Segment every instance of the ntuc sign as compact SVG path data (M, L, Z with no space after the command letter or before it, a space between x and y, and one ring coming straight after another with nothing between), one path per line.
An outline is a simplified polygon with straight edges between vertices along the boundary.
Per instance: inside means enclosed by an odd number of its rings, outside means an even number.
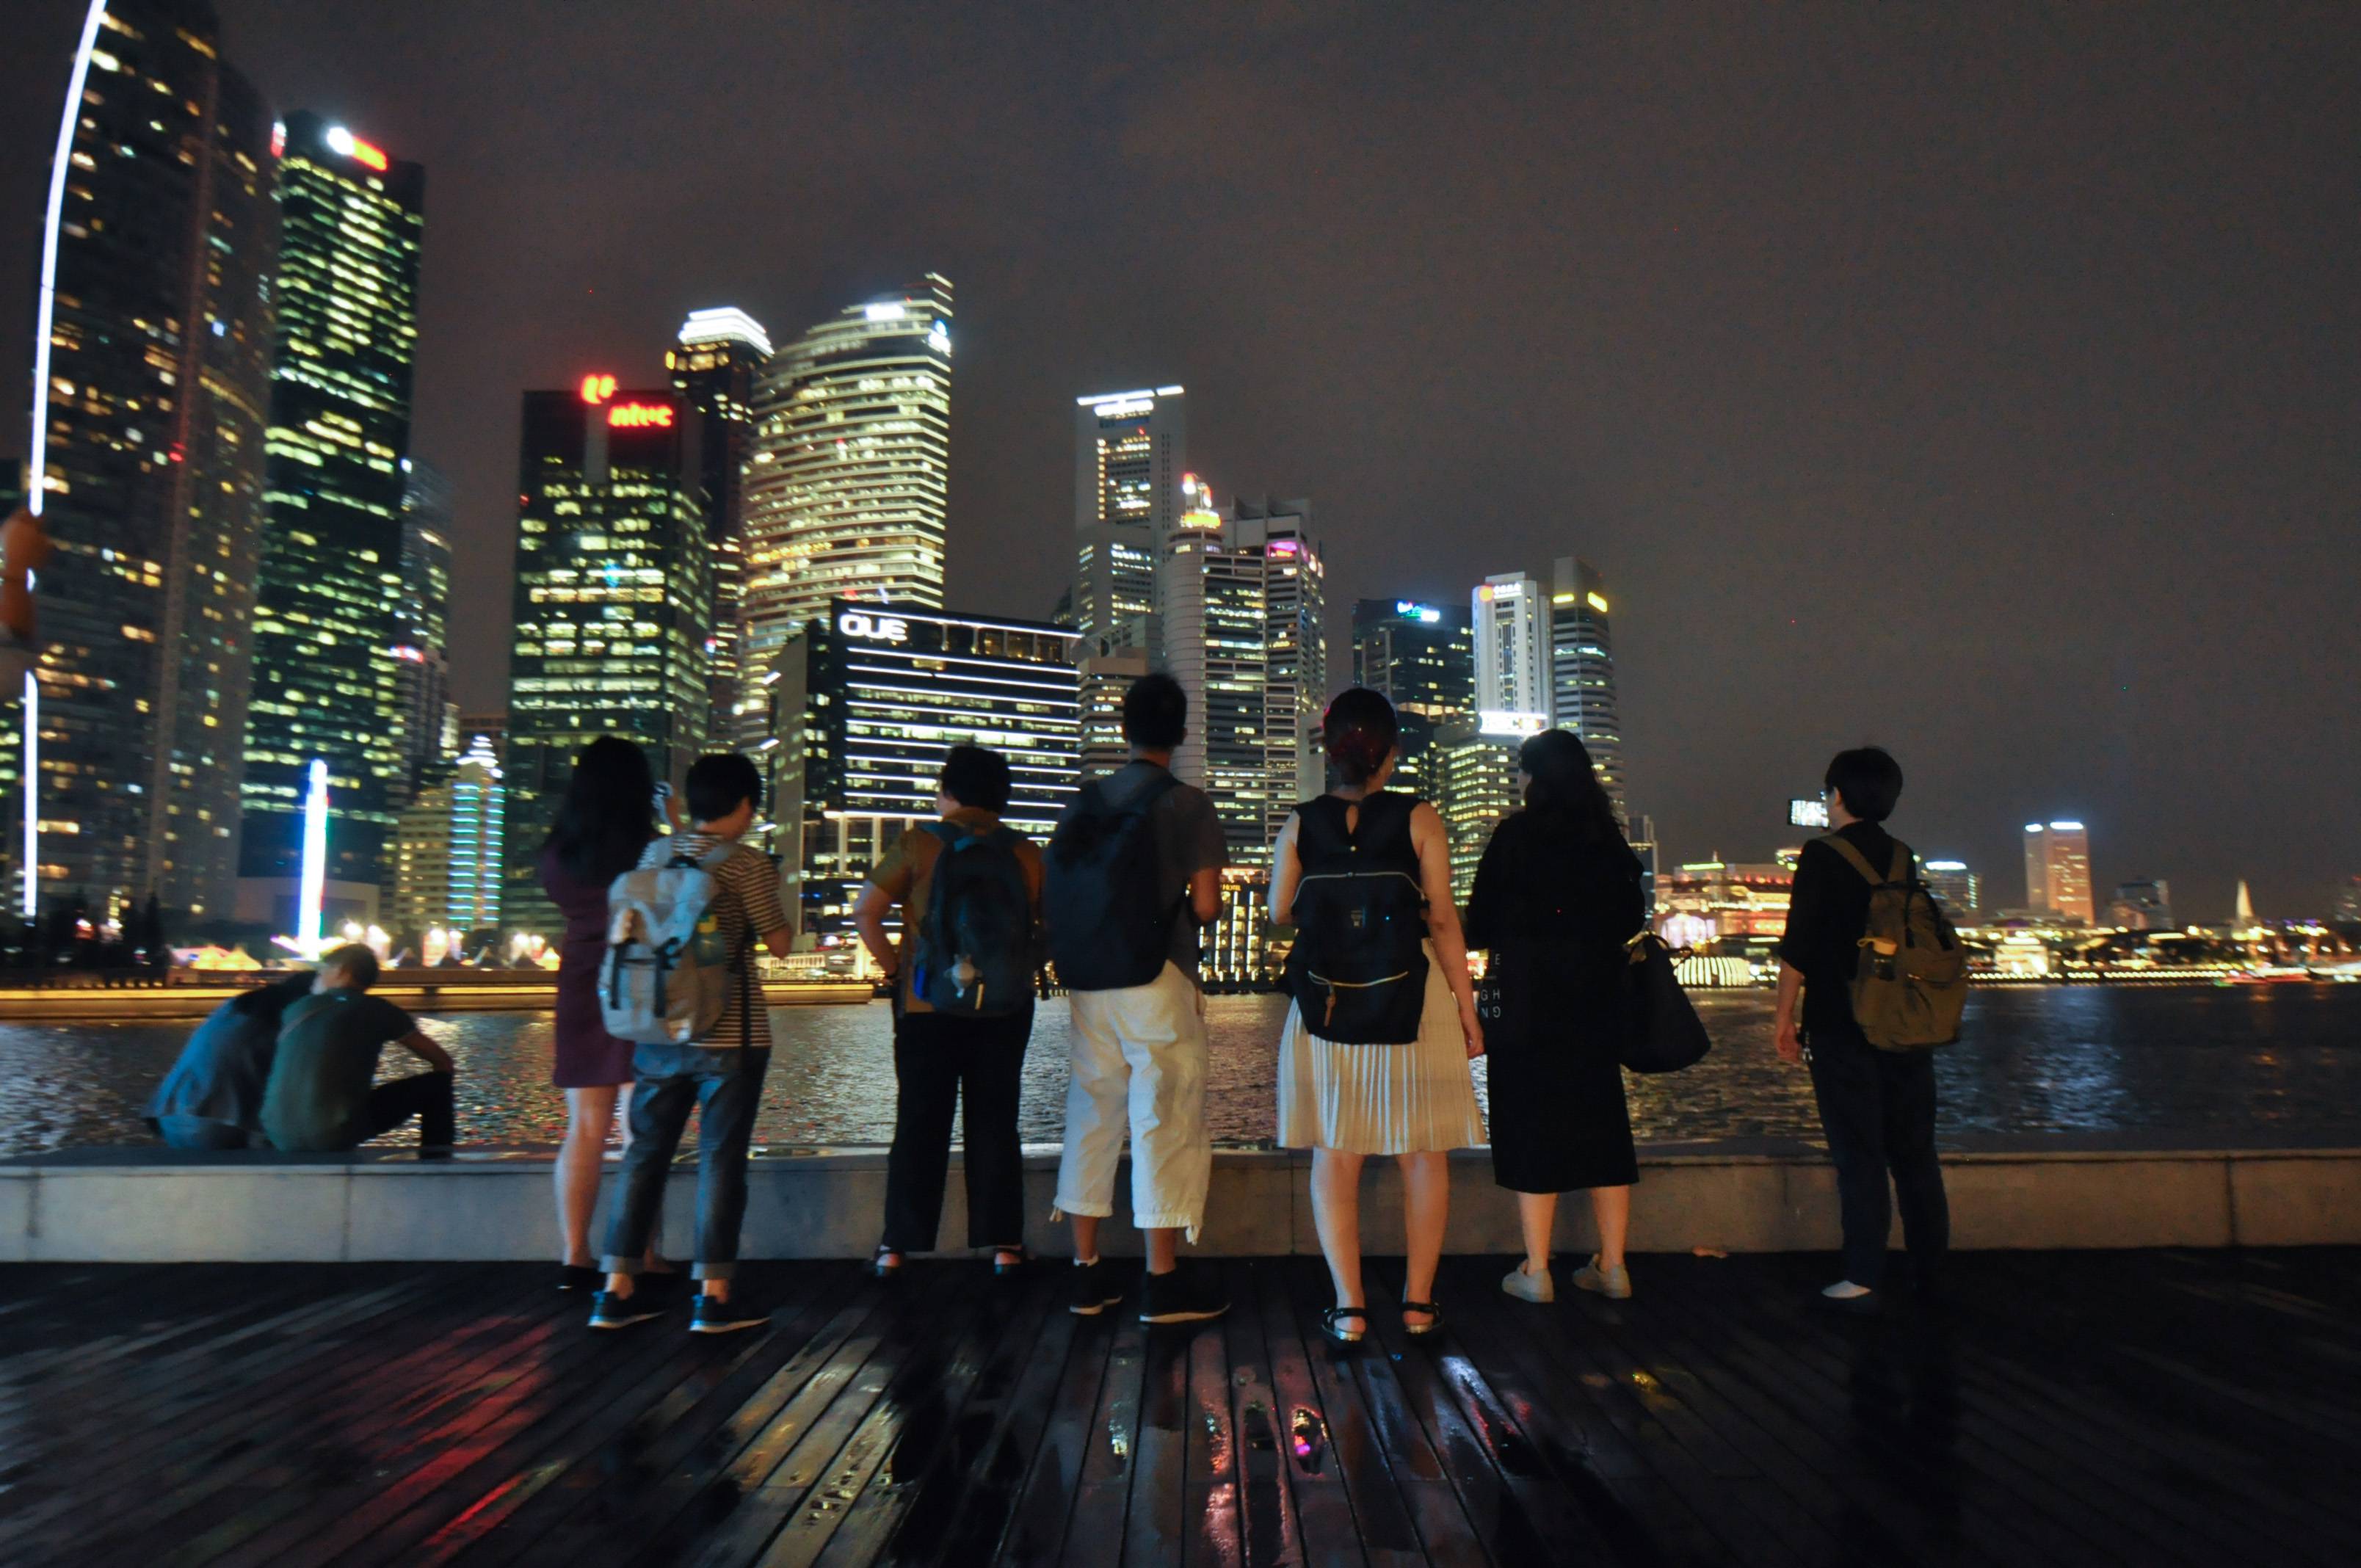
M865 612L850 611L840 614L837 625L840 633L848 637L897 643L907 641L908 623L902 618L887 616L873 616Z
M609 408L608 422L611 428L628 429L643 428L671 428L675 422L675 410L669 405L640 403L618 403Z

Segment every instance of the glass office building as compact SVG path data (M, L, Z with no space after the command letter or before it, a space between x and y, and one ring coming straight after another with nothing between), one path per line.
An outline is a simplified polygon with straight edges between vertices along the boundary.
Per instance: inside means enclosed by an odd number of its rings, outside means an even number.
M692 312L678 331L675 345L665 353L672 385L698 427L698 477L704 495L707 543L712 558L713 624L708 644L708 736L712 743L740 743L741 652L743 634L743 470L752 451L753 385L773 347L761 324L741 309L720 307ZM745 737L744 745L759 741L759 734Z
M1467 614L1455 607L1430 605L1408 599L1363 599L1356 601L1352 624L1354 684L1384 695L1394 706L1400 724L1404 780L1428 800L1439 799L1442 782L1433 744L1441 725L1474 714L1474 661L1472 628Z
M1066 614L1094 647L1153 646L1153 634L1139 624L1155 612L1157 553L1193 502L1184 495L1187 456L1185 393L1182 386L1169 386L1077 398L1075 450L1076 575L1068 598Z

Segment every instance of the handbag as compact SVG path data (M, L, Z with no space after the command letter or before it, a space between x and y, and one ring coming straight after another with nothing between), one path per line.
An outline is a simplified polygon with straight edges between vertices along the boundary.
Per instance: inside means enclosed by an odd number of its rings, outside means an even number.
M1676 954L1660 936L1644 929L1626 943L1629 960L1621 971L1623 1003L1618 1058L1625 1068L1641 1074L1672 1073L1692 1066L1708 1055L1712 1042L1676 975Z

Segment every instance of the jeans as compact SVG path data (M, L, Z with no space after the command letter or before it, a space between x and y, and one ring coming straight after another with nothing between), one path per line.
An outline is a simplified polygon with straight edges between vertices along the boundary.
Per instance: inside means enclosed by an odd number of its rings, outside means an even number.
M170 1113L155 1118L159 1133L167 1146L180 1150L243 1150L251 1146L246 1130L234 1124L192 1114Z
M1889 1171L1918 1284L1931 1286L1949 1245L1948 1204L1935 1144L1936 1087L1931 1051L1879 1051L1854 1029L1820 1029L1810 1036L1811 1076L1839 1189L1845 1276L1853 1284L1874 1288L1882 1283L1892 1213L1887 1189Z
M1023 1238L1022 1165L1017 1124L1022 1066L1033 1020L1031 1006L1007 1018L973 1018L931 1013L904 1014L895 1022L896 1120L887 1174L884 1245L896 1251L932 1251L937 1242L948 1164L950 1134L955 1101L960 1103L968 1213L967 1242L972 1247L1018 1247Z
M608 1273L637 1273L662 1206L665 1181L692 1108L700 1119L695 1278L729 1278L735 1274L747 1194L746 1171L750 1144L771 1052L768 1048L716 1047L696 1045L641 1045L633 1054L636 1084L629 1108L632 1142L623 1159L620 1192L609 1224L603 1266Z
M414 1116L418 1118L421 1148L448 1148L456 1141L453 1074L433 1070L384 1082L372 1087L365 1114L368 1128L368 1135L373 1137L391 1130Z
M1209 1053L1202 994L1192 979L1169 960L1159 977L1147 985L1113 991L1074 992L1071 999L1071 1063L1056 1205L1062 1214L1105 1217L1113 1213L1113 1190L1127 1124L1131 1137L1133 1223L1138 1229L1180 1228L1193 1243L1202 1223L1210 1180L1212 1147L1203 1111Z

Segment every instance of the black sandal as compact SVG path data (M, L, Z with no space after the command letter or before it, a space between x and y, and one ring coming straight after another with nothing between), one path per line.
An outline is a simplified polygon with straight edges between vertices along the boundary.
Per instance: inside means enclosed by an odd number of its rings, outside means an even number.
M880 1244L873 1251L871 1265L873 1274L881 1280L891 1280L897 1277L902 1266L903 1249ZM889 1256L897 1260L890 1265L884 1261Z
M1019 1273L1033 1260L1028 1249L1021 1245L993 1248L992 1271L995 1277L1007 1277ZM1013 1261L1004 1261L1003 1254L1013 1255Z
M1337 1343L1346 1344L1358 1343L1364 1339L1367 1330L1347 1331L1339 1326L1342 1319L1359 1318L1367 1324L1369 1315L1366 1308L1334 1307L1323 1310L1322 1321L1323 1332Z
M1443 1311L1437 1303L1405 1300L1400 1304L1403 1313L1418 1312L1429 1315L1430 1321L1423 1325L1414 1325L1405 1322L1403 1326L1406 1333L1414 1337L1431 1334L1440 1331L1444 1324Z

